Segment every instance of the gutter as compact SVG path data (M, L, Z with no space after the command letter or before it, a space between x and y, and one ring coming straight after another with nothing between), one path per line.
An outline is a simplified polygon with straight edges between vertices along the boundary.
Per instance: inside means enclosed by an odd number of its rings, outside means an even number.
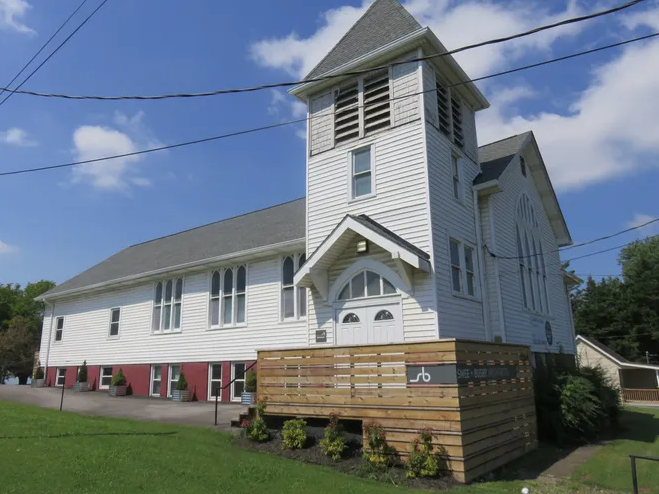
M226 261L241 257L255 255L273 250L290 248L300 244L305 244L307 238L303 237L298 239L287 241L228 254L168 267L115 279L51 294L47 293L35 298L36 301L46 301L46 296L60 298L66 296L82 293L115 285L139 280L153 276L170 273L178 270L191 269L197 267L202 267L207 264Z

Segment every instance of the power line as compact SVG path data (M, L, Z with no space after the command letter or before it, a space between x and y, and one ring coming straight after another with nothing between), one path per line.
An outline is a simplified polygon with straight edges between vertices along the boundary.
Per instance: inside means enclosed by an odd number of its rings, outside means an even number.
M164 150L178 148L257 132L304 122L308 122L314 119L333 117L334 113L328 113L278 123L210 137L147 149L129 153L109 156L88 160L78 161L54 165L2 172L0 172L0 176L16 175L74 166L150 153ZM553 63L604 50L658 36L659 32L601 47L596 49L580 52L567 56L561 57L530 65L520 67L506 71L448 85L447 88L455 87L479 80L488 79L515 72ZM397 97L389 98L388 101L400 100L431 92L436 92L435 88ZM382 101L364 104L353 108L365 108L372 105L380 105ZM518 259L515 257L499 257L505 259ZM491 251L490 255L495 256Z
M29 74L14 90L6 89L6 91L10 93L0 102L0 107L19 89L46 63L75 35L96 13L102 7L106 4L108 0L103 0L99 6L86 18L83 21L73 32L58 45L56 49Z
M585 258L604 253L623 248L637 241L637 240L630 242L614 247L591 253L565 260L562 262L567 262ZM652 235L654 236L649 236L645 238L645 240L659 237L659 235Z
M587 245L603 240L609 239L634 230L645 227L658 221L659 221L659 218L655 218L643 224L631 227L625 230L620 231L613 234L602 237L577 244L563 248L561 251L569 250L575 248Z
M152 95L133 95L111 96L87 95L73 95L19 90L20 86L13 90L6 88L0 88L8 92L42 97L78 100L99 100L103 101L124 100L160 100L178 98L193 98L251 92L323 81L350 76L356 76L405 64L420 62L451 55L476 48L500 43L528 36L539 32L604 16L629 8L646 0L634 0L624 4L604 11L568 19L509 36L489 40L465 46L442 53L424 56L365 69L344 72L301 80L275 83L249 87L217 90L207 92ZM521 69L499 73L501 75L517 71ZM478 78L466 82L476 82L485 78ZM600 50L594 50L583 53L592 53ZM625 43L611 45L611 47L618 46ZM535 66L543 65L545 62ZM572 58L572 56L563 59Z
M26 69L36 58L50 43L56 36L60 32L79 10L83 7L87 0L83 0L82 2L69 16L51 36L32 57L20 70L6 86L9 88L14 82ZM8 90L4 88L0 88L0 96Z

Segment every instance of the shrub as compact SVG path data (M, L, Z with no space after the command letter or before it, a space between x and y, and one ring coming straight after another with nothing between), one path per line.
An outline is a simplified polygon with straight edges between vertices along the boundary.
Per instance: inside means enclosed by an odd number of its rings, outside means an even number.
M39 361L39 365L35 370L34 374L33 379L37 380L38 379L44 379L44 371L42 367L41 368L40 363Z
M283 440L282 449L299 449L303 448L307 440L306 427L306 421L302 419L295 419L284 422L282 432Z
M603 406L596 394L595 386L585 377L573 375L566 375L561 378L559 386L559 399L561 419L563 425L567 431L574 431L577 436L585 439L593 437L597 434L603 415Z
M419 432L419 437L413 441L410 456L407 463L407 478L426 477L434 477L438 475L439 471L439 460L437 456L433 451L434 447L432 444L433 435L431 429L424 429Z
M175 390L184 391L188 389L188 384L184 374L183 370L181 370L179 376L179 377L175 385Z
M364 425L364 431L366 436L368 449L364 451L364 457L371 466L381 469L385 468L393 463L393 451L386 439L386 433L383 427L377 422L372 422Z
M78 376L78 380L76 380L80 383L86 383L88 379L88 371L87 367L86 360L85 360L79 370Z
M330 414L330 420L328 425L324 431L324 437L320 442L321 452L336 461L340 459L342 454L346 448L346 442L343 433L343 428L338 421L338 415L334 414Z
M599 398L603 407L603 428L617 427L622 407L620 391L607 375L601 367L582 367L580 370L583 377L587 379L594 385L596 394Z
M270 435L268 431L267 426L263 418L266 408L265 402L260 402L256 407L256 417L251 421L247 420L243 421L241 425L245 431L245 435L249 440L257 442L263 442L269 439Z
M257 386L257 377L256 373L252 370L249 370L245 378L245 380L244 391L253 393L256 392Z
M111 385L116 387L117 386L125 386L127 382L127 380L123 373L123 371L121 367L116 374L112 377Z

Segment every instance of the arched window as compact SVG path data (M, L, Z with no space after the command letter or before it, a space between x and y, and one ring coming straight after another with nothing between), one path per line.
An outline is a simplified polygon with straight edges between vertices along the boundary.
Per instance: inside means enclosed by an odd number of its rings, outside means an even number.
M158 332L177 330L181 328L182 295L183 293L183 278L178 278L157 283L155 288L152 324L152 332Z
M306 261L306 254L301 254L285 256L282 260L282 276L281 280L282 284L281 301L281 319L298 319L306 317L307 311L307 301L308 293L306 287L295 287L294 282L294 275Z
M233 271L230 267L224 271L223 298L223 324L228 325L232 324L233 318Z
M353 313L349 313L344 317L342 322L345 324L348 323L359 323L360 321L359 317L355 314Z
M209 310L209 324L211 328L216 328L234 326L238 324L244 324L246 321L246 297L247 275L247 266L243 266L231 267L214 271L211 276Z
M154 305L152 323L152 331L159 331L160 329L161 314L162 308L162 301L163 287L162 282L157 282L154 298Z
M183 284L183 280L180 278L176 280L174 296L174 329L179 329L181 326L181 320L182 298Z
M380 310L376 315L374 319L376 321L391 320L395 319L394 318L390 311L386 310Z
M211 282L210 312L210 326L219 326L220 301L220 282L221 276L219 270L213 272Z
M245 300L246 282L246 269L244 266L240 266L237 271L236 288L236 323L245 323L246 298Z
M522 300L525 307L538 312L545 313L549 312L547 281L546 270L538 221L533 205L528 197L524 194L520 199L517 209L516 228L516 238Z
M171 329L171 317L172 301L173 285L172 280L168 280L165 286L164 307L163 328L161 329L167 330Z
M396 289L387 279L372 271L365 270L360 272L351 278L339 292L338 300L345 300L359 298L396 294Z

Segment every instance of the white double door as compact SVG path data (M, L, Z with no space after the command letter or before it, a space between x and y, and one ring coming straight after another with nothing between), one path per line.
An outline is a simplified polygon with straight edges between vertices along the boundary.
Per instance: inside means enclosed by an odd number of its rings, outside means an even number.
M336 345L377 344L399 342L403 342L404 338L400 302L358 307L343 307L335 309Z

